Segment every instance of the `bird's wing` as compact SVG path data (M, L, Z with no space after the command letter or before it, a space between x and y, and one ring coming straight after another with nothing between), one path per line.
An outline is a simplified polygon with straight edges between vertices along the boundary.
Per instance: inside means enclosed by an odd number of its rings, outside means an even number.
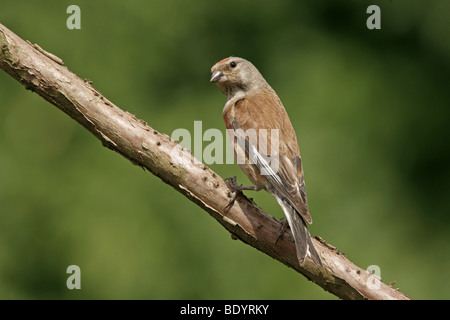
M247 136L241 137L245 141L245 151L250 163L255 164L276 192L288 201L301 215L305 222L312 223L311 217L308 211L304 180L301 160L296 135L288 116L280 100L272 90L265 94L261 94L238 100L235 104L229 123L238 136L242 131L246 132L250 129L258 131L265 128L268 132L264 135L259 134L256 144L249 140ZM278 129L278 137L271 134L273 129Z

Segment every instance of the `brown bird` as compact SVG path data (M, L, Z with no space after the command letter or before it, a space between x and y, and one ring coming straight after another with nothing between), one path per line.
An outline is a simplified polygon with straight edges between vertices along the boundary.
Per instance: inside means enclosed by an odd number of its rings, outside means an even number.
M223 112L223 117L230 136L237 161L240 167L254 185L249 187L237 185L235 177L229 180L228 184L234 191L251 190L257 191L263 189L272 194L283 209L294 238L299 264L303 265L308 254L317 265L322 265L320 258L312 242L306 223L312 224L312 220L308 209L302 165L296 134L285 109L279 98L275 92L252 63L242 58L236 57L229 57L218 62L211 68L212 76L210 81L216 84L221 91L228 97Z

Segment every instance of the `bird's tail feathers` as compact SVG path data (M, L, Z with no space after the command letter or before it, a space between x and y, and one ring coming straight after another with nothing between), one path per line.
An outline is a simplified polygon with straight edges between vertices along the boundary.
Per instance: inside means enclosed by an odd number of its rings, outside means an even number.
M302 265L305 263L306 257L309 254L313 261L318 265L322 266L322 263L318 253L315 248L312 242L310 234L307 228L306 224L300 215L288 202L277 195L275 197L277 201L282 208L284 212L288 222L294 238L296 249L297 255L300 265Z

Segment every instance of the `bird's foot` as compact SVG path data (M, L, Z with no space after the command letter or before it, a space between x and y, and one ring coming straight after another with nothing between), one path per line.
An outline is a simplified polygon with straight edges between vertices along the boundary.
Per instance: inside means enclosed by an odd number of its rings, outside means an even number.
M277 244L277 243L284 233L288 224L288 222L285 218L281 218L280 220L282 223L282 225L279 231L278 235L276 239L275 244Z
M255 191L260 190L255 186L248 186L238 185L236 176L232 177L226 178L224 180L228 187L233 191L239 191L250 190Z
M236 176L232 177L229 177L224 179L225 183L227 184L228 188L232 190L231 200L229 202L225 208L225 210L228 210L234 203L237 197L239 192L242 192L239 189L240 186L237 185L237 180Z
M225 182L229 188L233 193L231 197L231 199L227 206L226 205L225 210L228 210L234 203L239 193L242 193L243 190L247 190L258 191L259 189L255 186L248 186L238 185L236 176L232 177L226 178L224 180Z

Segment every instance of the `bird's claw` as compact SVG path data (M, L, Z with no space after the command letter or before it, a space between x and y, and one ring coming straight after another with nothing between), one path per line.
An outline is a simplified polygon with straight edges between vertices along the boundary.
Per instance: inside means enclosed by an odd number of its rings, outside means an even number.
M225 208L225 210L227 210L231 208L235 201L237 197L239 192L242 192L239 190L239 186L237 184L237 180L236 176L232 177L229 177L224 179L225 182L229 188L230 189L233 191L231 198L231 199Z
M277 243L284 233L288 224L287 220L283 218L281 218L282 225L280 229L276 239L275 244L277 244Z
M232 177L229 177L224 179L225 182L229 188L235 192L236 191L241 191L240 188L241 187L243 187L237 184L237 180L236 176Z
M231 200L227 206L224 208L227 209L232 206L238 195L240 193L245 190L257 191L261 189L261 187L253 186L248 186L238 185L236 176L232 177L231 177L224 179L225 182L229 188L229 189L233 191L233 195Z
M231 198L231 199L227 205L226 204L225 211L229 210L234 203L237 197L237 194L239 193L235 192L234 192Z

